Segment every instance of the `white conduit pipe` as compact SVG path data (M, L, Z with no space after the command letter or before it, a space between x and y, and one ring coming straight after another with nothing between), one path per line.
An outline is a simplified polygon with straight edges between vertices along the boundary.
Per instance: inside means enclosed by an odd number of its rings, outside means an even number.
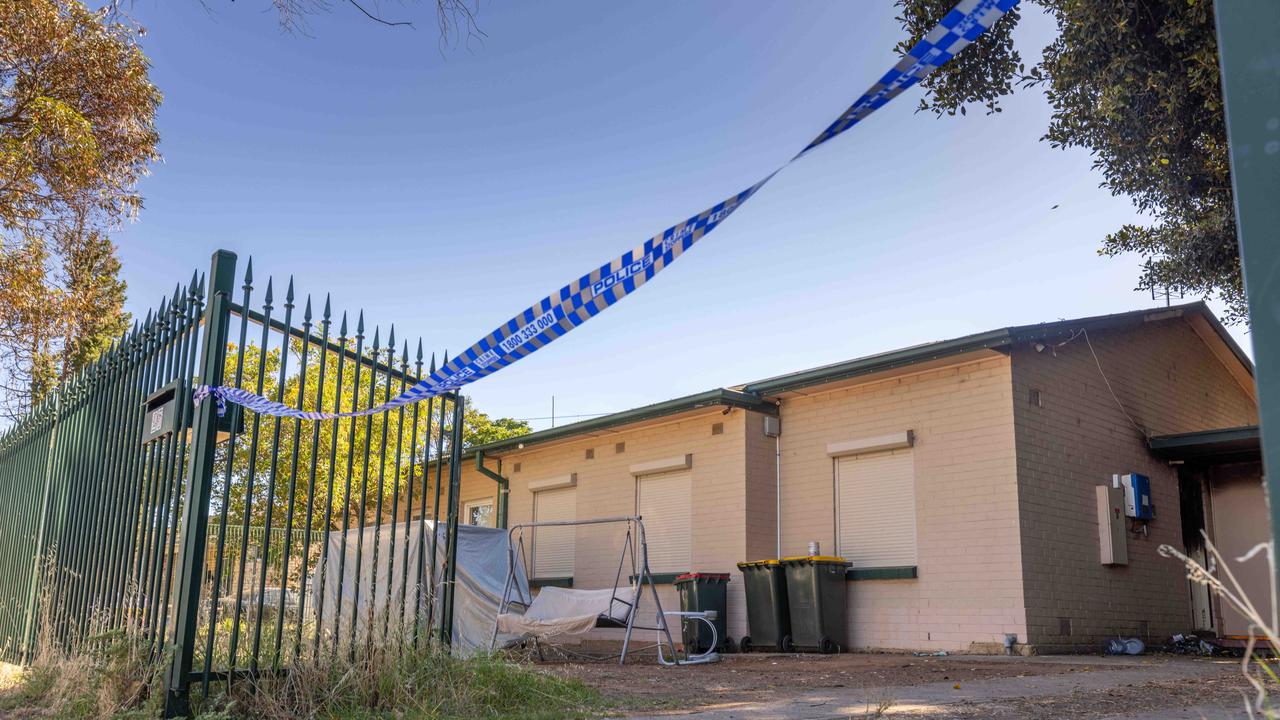
M781 482L780 459L781 411L782 400L777 400L776 404L778 409L778 431L775 437L775 529L776 537L775 558L782 558L781 544L782 536L781 515Z

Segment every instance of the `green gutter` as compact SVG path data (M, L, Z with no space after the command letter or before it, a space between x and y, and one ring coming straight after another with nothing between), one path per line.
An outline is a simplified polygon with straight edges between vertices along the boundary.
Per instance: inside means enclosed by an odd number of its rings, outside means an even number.
M1166 450L1200 446L1207 444L1242 442L1256 442L1259 438L1259 429L1257 425L1240 427L1208 430L1151 437L1148 443L1153 450Z
M1165 460L1229 462L1252 460L1260 457L1260 436L1259 429L1257 425L1234 428L1227 428L1151 437L1148 441L1148 447L1154 455Z
M753 393L721 388L605 416L481 445L471 449L478 454L498 452L539 443L543 443L592 432L597 432L615 427L702 408L720 406L740 408L777 416L777 405Z

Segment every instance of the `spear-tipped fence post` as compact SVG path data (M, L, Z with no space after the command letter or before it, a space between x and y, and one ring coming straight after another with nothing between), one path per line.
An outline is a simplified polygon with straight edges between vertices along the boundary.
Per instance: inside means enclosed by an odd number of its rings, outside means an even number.
M195 409L181 530L181 546L172 661L166 678L164 717L169 718L189 715L189 690L199 613L200 597L205 559L206 539L217 434L216 403L210 399ZM209 295L205 311L200 364L200 381L212 385L220 384L223 378L230 317L231 294L234 290L236 254L220 249L213 254L209 278Z
M461 474L462 435L465 413L465 397L455 390L453 394L453 422L450 441L450 466L446 546L446 563L444 571L443 592L440 627L440 637L446 647L451 647L453 632L454 603L456 599L455 586L457 571L457 544Z

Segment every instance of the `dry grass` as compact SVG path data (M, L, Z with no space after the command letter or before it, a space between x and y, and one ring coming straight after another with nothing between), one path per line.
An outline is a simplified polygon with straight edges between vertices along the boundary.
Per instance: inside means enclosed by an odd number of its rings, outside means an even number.
M865 720L877 720L884 717L887 712L895 705L895 700L889 697L885 696L867 705L862 716Z
M100 718L149 717L158 715L161 661L153 661L145 647L120 632L89 639L80 648L57 651L44 647L10 687L0 691L0 709L6 716L36 718Z
M315 718L320 719L407 718L511 718L552 719L601 716L611 708L598 693L580 682L551 676L495 655L459 660L432 646L415 652L378 654L369 658L303 665L284 673L226 685L212 684L209 697L193 697L194 717L214 720ZM23 671L15 685L0 691L0 716L18 718L63 718L81 720L160 717L164 660L152 661L123 636L101 640L99 650L89 652L44 654Z
M1270 613L1264 614L1246 593L1224 558L1202 530L1208 557L1207 567L1168 544L1159 546L1160 555L1179 559L1186 567L1188 580L1205 586L1249 621L1249 640L1243 656L1241 671L1254 692L1244 697L1244 707L1249 717L1270 720L1280 720L1280 707L1274 696L1280 688L1280 676L1255 648L1259 640L1266 642L1273 651L1280 648L1280 624L1276 593L1276 571L1274 546L1272 542L1261 543L1235 561L1243 563L1261 555L1266 561L1270 576Z
M500 656L480 656L468 659L453 658L434 645L417 651L409 650L404 653L378 653L363 659L301 665L285 674L234 684L224 693L213 693L201 709L236 717L282 720L302 717L335 719L388 717L431 718L547 718L598 717L609 708L599 694L580 682L554 677Z
M214 720L315 718L320 719L407 718L513 718L552 719L601 716L612 705L580 681L552 676L500 655L455 659L433 642L419 649L391 640L361 657L351 658L345 653L322 653L323 662L304 660L285 672L227 684L213 683L208 698L192 693L194 717ZM35 658L27 668L7 670L8 682L0 686L0 717L87 720L159 718L162 707L162 678L170 658L153 655L141 627L127 627L91 636L69 648L58 643L43 630ZM390 649L405 647L403 654Z

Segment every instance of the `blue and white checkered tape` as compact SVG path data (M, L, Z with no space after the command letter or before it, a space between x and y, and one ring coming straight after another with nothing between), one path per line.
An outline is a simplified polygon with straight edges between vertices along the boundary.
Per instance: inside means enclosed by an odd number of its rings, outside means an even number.
M212 395L218 403L218 414L225 412L225 402L236 403L259 414L317 420L375 414L448 393L508 366L574 329L646 283L732 214L783 168L779 168L748 188L666 230L616 258L584 274L507 321L421 381L384 404L353 412L328 413L304 411L239 388L199 386L194 395L195 402ZM1019 0L962 0L891 69L786 165L849 129L948 61L995 24Z

